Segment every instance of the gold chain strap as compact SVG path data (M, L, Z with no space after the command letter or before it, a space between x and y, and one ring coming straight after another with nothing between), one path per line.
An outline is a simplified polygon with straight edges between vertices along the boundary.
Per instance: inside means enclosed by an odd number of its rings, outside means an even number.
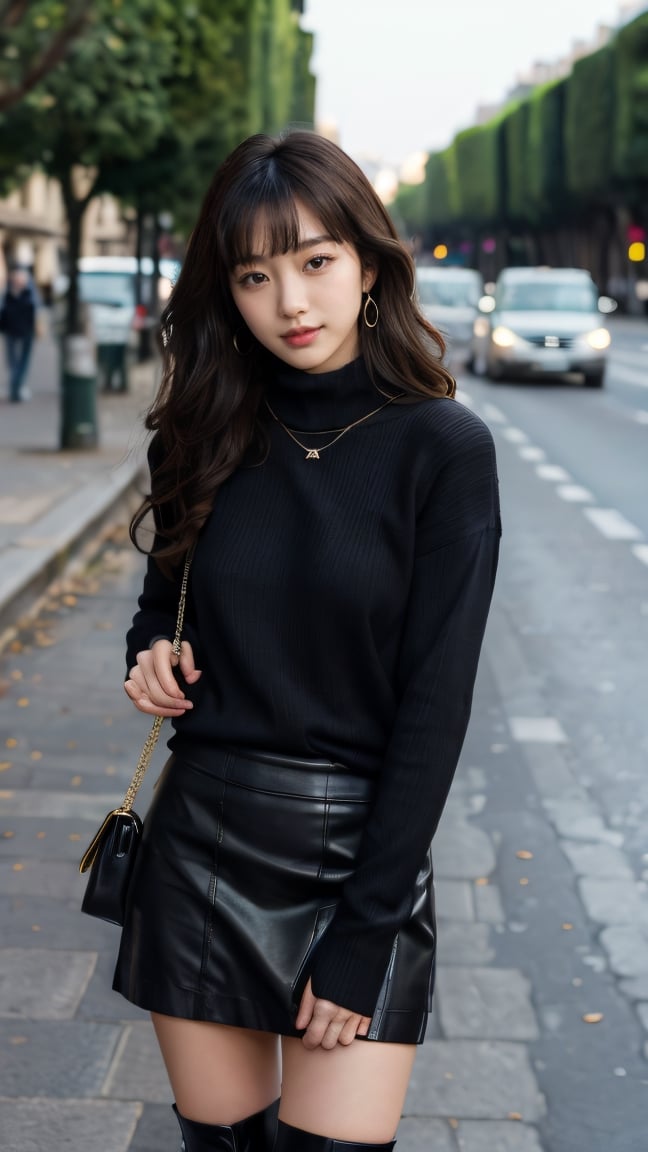
M155 748L164 717L156 715L151 729L140 754L133 778L127 790L119 812L130 812ZM181 650L181 637L184 624L189 571L195 547L193 544L188 552L185 563L180 592L175 634L172 646L174 654L179 655Z

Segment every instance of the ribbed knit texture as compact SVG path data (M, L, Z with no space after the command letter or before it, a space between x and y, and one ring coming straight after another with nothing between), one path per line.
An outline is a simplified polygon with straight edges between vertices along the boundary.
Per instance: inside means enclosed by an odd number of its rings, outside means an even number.
M376 776L380 782L356 867L330 925L315 951L312 972L314 994L371 1016L399 926L409 917L415 879L438 823L457 764L468 721L479 654L495 576L500 530L496 466L491 434L475 415L451 398L432 398L413 403L394 402L312 461L273 420L270 453L264 465L242 466L221 488L193 560L185 637L192 642L202 679L187 691L195 709L177 721L169 747L195 761L215 743L271 750L297 756L325 757ZM336 372L312 376L280 367L266 390L274 412L310 446L321 446L336 433L309 437L308 432L340 428L383 402L360 360ZM149 562L139 609L127 638L129 668L154 637L173 634L179 587Z

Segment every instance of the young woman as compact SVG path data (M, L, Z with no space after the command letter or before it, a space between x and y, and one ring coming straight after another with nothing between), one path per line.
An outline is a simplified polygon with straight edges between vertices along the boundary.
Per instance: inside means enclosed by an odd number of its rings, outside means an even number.
M442 365L443 341L422 317L415 298L413 265L377 195L356 165L332 143L301 131L278 140L256 135L239 146L219 169L207 194L175 291L162 318L165 380L149 415L152 490L134 521L133 534L152 509L158 530L129 640L127 694L140 711L173 718L171 752L145 823L114 985L153 1016L187 1152L215 1149L290 1152L392 1148L417 1044L422 1042L433 983L435 935L430 845L453 777L468 721L474 679L495 575L500 527L494 447L485 425L453 399L454 382ZM182 651L178 661L171 650L183 562L195 543Z

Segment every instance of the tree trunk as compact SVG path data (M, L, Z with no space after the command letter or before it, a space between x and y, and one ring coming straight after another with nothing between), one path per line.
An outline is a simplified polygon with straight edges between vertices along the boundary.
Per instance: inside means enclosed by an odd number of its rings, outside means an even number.
M71 173L68 169L61 177L61 184L68 229L68 269L69 283L64 334L66 336L84 333L84 326L80 307L78 277L78 264L81 248L81 240L83 219L90 199L86 196L81 201L74 196Z

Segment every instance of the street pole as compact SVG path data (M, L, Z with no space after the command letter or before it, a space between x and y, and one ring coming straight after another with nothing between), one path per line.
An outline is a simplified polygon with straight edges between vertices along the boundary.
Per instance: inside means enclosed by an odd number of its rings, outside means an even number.
M61 383L61 431L60 444L62 449L89 449L98 447L98 436L96 402L97 380L96 348L92 339L86 335L68 335L62 341L63 361Z

